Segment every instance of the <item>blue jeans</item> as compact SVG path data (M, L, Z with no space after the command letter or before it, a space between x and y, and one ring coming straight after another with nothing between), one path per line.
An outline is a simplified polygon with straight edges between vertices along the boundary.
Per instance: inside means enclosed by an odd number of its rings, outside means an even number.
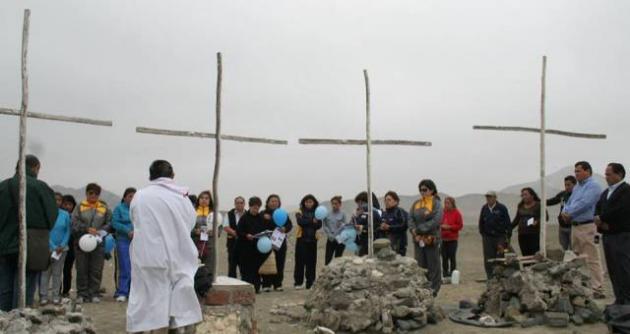
M118 239L116 243L118 260L118 280L117 289L114 296L121 296L128 297L130 288L131 276L131 268L129 250L130 241L128 240Z
M17 304L19 291L18 268L18 258L17 254L12 254L10 255L0 256L0 310L7 312L13 309L17 308ZM32 306L40 272L26 270L26 306Z

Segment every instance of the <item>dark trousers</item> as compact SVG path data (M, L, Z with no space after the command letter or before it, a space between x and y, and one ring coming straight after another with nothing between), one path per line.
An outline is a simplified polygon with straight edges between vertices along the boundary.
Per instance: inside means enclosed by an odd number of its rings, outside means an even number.
M237 239L228 239L227 242L228 264L228 276L233 278L237 278L237 270L239 261L237 249ZM242 270L241 275L242 277Z
M247 282L253 285L257 294L260 290L261 284L261 277L259 273L259 269L266 259L266 255L260 254L252 241L247 241L247 243L243 243L242 249L239 244L239 252L240 258L239 262L241 271L242 279Z
M571 249L571 227L564 227L560 226L559 229L559 241L561 246L565 251Z
M617 234L603 234L603 247L607 266L615 297L614 304L626 305L630 305L630 231Z
M484 268L488 279L490 279L492 276L494 264L487 261L490 259L502 257L504 255L499 253L499 245L500 245L506 242L506 238L502 236L496 236L482 235L483 252L484 262Z
M369 240L367 232L366 234L361 234L358 241L359 251L359 256L364 256L369 254L369 245L368 240Z
M415 252L416 260L419 266L428 270L426 274L428 280L430 281L433 292L433 296L437 296L441 286L442 279L440 263L440 257L438 244L434 244L429 246L420 247L418 243L414 243L415 245Z
M273 275L262 275L262 286L265 288L273 286L275 290L276 289L282 287L283 283L284 275L284 270L286 261L287 245L285 241L280 249L276 250L273 250L275 258L277 274Z
M74 265L75 259L75 248L72 235L68 244L69 245L69 249L67 252L64 265L63 274L62 295L68 295L71 289L72 281L72 270Z
M393 233L389 234L388 238L389 238L392 250L399 254L399 255L404 256L406 255L406 248L407 244L406 240L407 236L406 232L403 231L402 233Z
M519 233L518 237L519 245L521 252L523 256L528 256L535 255L540 249L540 236L538 233L532 234L521 234Z
M450 277L452 272L456 269L456 255L458 244L458 240L443 240L441 245L442 267L443 275L446 277Z
M77 278L76 276L77 290L77 296L86 299L88 299L99 296L99 291L101 282L104 263L104 252L103 245L100 243L98 247L91 252L87 253L80 250L78 246L75 248L76 264Z
M19 282L18 277L19 273L18 266L18 254L10 254L12 255L0 256L0 310L7 312L17 308L19 293ZM33 304L35 292L38 284L40 272L27 270L26 275L25 287L26 293L26 306L32 306Z
M317 241L304 241L299 238L296 242L295 262L294 279L294 285L297 286L302 285L306 276L306 289L310 288L314 283L316 276L317 246Z
M325 253L325 265L327 265L332 261L333 257L337 258L342 256L346 245L338 243L336 240L327 240L326 248Z

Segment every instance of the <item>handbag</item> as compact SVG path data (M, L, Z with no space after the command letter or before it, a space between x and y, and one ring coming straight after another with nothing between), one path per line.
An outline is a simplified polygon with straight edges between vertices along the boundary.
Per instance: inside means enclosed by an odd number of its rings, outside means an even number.
M32 271L43 271L48 269L51 254L49 248L49 230L45 229L27 229L27 246L26 269Z
M276 275L277 273L276 261L274 252L271 252L271 253L259 269L258 272L261 275Z

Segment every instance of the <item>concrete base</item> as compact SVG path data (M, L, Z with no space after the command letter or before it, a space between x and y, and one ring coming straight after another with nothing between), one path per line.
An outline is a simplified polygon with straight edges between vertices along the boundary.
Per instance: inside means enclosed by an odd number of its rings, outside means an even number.
M219 276L204 300L202 302L203 322L197 326L196 333L199 334L213 333L254 334L258 333L254 314L255 292L254 287L250 284L240 280L223 276Z

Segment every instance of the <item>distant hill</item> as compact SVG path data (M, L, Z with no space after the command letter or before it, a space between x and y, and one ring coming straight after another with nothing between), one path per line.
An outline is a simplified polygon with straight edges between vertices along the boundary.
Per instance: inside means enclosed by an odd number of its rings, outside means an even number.
M545 178L547 194L550 195L554 195L563 190L564 178L569 175L574 175L574 166L567 166L549 175ZM539 180L529 182L510 186L503 189L499 192L514 194L520 194L520 189L527 187L533 188L536 192L540 192L540 184ZM595 180L599 183L601 187L607 187L604 176L596 173L593 176Z
M75 197L77 203L85 199L85 187L77 189L73 188L69 188L57 185L53 185L52 187L55 192L59 192L65 195L69 194ZM117 206L121 199L121 197L105 189L102 189L100 197L101 200L107 203L112 210Z

